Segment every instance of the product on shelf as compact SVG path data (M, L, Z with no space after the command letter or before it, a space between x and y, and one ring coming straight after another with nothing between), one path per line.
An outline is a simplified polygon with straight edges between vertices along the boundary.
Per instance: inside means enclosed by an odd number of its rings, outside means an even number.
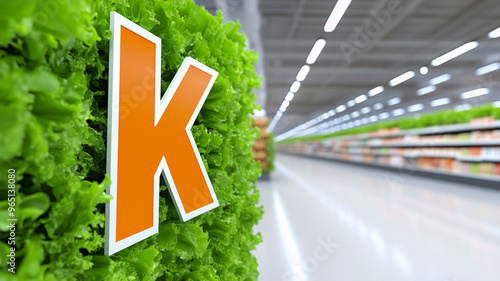
M384 129L364 134L359 134L328 139L320 141L305 141L298 143L289 143L280 147L286 151L297 153L356 162L371 163L396 167L402 167L409 164L426 171L437 171L462 175L493 176L500 178L500 144L496 145L500 138L500 121L495 121L490 118L480 118L472 121L476 125L461 124L442 127L429 128L407 131L402 131L398 128Z
M254 141L254 144L252 148L252 151L254 155L254 159L260 162L262 171L266 171L268 166L267 157L268 155L266 147L267 147L267 139L269 138L269 134L266 130L268 120L265 116L260 118L254 118L252 126L258 128L260 132L260 137Z

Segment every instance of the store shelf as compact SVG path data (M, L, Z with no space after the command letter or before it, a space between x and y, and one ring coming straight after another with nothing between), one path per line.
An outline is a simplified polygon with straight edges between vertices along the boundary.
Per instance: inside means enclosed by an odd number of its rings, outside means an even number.
M347 152L342 154L356 155L367 156L372 156L379 157L377 156L394 157L417 158L423 157L428 158L449 158L467 162L492 162L496 163L496 162L500 163L500 157L489 157L475 156L447 155L417 154L412 155L408 154L393 154L373 153L351 152Z
M490 186L495 185L500 189L500 129L500 119L488 125L476 126L467 124L444 126L438 126L430 128L410 130L399 132L397 128L377 132L385 136L379 136L375 133L353 136L345 136L319 141L314 141L291 144L285 144L283 147L285 151L294 153L319 156L325 158L385 168L406 169L411 166L412 172L424 173L428 176L445 177L449 180L462 181L466 179L473 184L486 185ZM474 182L481 180L482 184Z
M471 162L491 162L500 163L500 157L489 157L471 156L458 156L454 159L456 159L460 161Z
M465 142L454 142L432 143L410 143L392 144L370 145L363 145L364 147L376 148L393 147L471 147L494 146L500 146L500 141L469 141ZM352 147L357 147L362 146L361 145L356 145Z
M373 139L386 138L403 137L409 135L430 135L447 134L468 132L475 131L479 131L500 129L500 121L496 121L491 124L487 125L480 125L460 124L440 126L428 127L430 128L414 129L401 131L395 134L379 135L374 135L364 134L354 138L344 137L344 140L362 140Z
M399 166L359 161L354 161L338 158L334 158L326 156L316 155L311 154L307 155L298 153L286 152L280 152L283 153L304 157L308 157L330 161L340 162L354 165L358 165L380 169L395 171L400 172L404 170L405 174L410 174L444 180L491 188L500 189L500 177L479 175L469 175L461 173L455 173L436 170L416 168L410 165L406 166Z

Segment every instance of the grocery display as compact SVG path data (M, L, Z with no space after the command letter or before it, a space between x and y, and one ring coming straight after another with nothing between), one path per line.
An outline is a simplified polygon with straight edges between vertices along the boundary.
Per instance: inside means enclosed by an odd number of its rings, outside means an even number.
M0 187L1 220L0 225L0 280L256 280L258 275L256 258L250 253L261 240L260 235L254 234L253 227L263 215L262 207L256 207L260 196L255 183L261 172L250 148L254 137L249 116L255 109L253 89L258 87L261 79L253 72L257 54L246 48L246 38L239 31L239 24L232 22L223 23L222 15L211 16L203 7L195 5L192 1L87 0L80 1L3 1L0 5L0 175L15 181L9 191L7 183ZM162 93L167 88L185 57L192 57L220 73L192 128L192 133L220 204L218 208L186 222L180 222L165 182L161 182L160 195L159 233L110 256L104 255L104 238L105 203L111 199L105 191L110 182L106 172L106 151L109 43L111 36L109 19L111 11L116 11L162 39ZM15 219L15 247L5 239L11 234L8 218Z
M417 169L429 172L443 173L455 177L473 177L478 180L482 179L494 184L500 183L500 120L496 120L492 117L473 118L468 124L458 124L435 126L424 128L403 130L398 127L386 128L359 134L333 137L325 136L307 140L285 142L278 147L280 151L316 156L327 158L366 163L389 167Z
M274 151L273 138L272 134L267 131L266 128L268 124L268 119L264 117L254 117L254 123L251 125L259 130L259 137L255 139L252 149L254 155L254 159L260 162L261 166L262 173L269 173L274 169L273 165L274 157Z

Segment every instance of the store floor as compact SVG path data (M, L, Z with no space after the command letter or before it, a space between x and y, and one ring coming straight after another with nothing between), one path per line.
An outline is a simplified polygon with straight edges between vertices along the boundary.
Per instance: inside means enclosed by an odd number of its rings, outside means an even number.
M265 209L265 215L256 228L262 234L264 242L259 244L255 253L259 262L260 280L267 281L291 280L388 281L394 280L437 281L479 281L500 280L500 191L415 176L409 171L398 173L323 160L287 155L277 155L276 169L271 175L271 181L259 181L258 185L261 195L261 203Z

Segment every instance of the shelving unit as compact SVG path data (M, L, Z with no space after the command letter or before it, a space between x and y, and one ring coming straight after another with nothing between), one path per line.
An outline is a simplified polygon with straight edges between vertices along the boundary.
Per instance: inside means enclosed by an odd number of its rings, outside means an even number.
M414 172L436 177L487 186L500 188L500 120L492 121L488 124L464 124L416 129L402 131L397 128L364 134L338 137L316 141L305 141L278 145L278 151L347 162L392 169L405 169L410 168Z

